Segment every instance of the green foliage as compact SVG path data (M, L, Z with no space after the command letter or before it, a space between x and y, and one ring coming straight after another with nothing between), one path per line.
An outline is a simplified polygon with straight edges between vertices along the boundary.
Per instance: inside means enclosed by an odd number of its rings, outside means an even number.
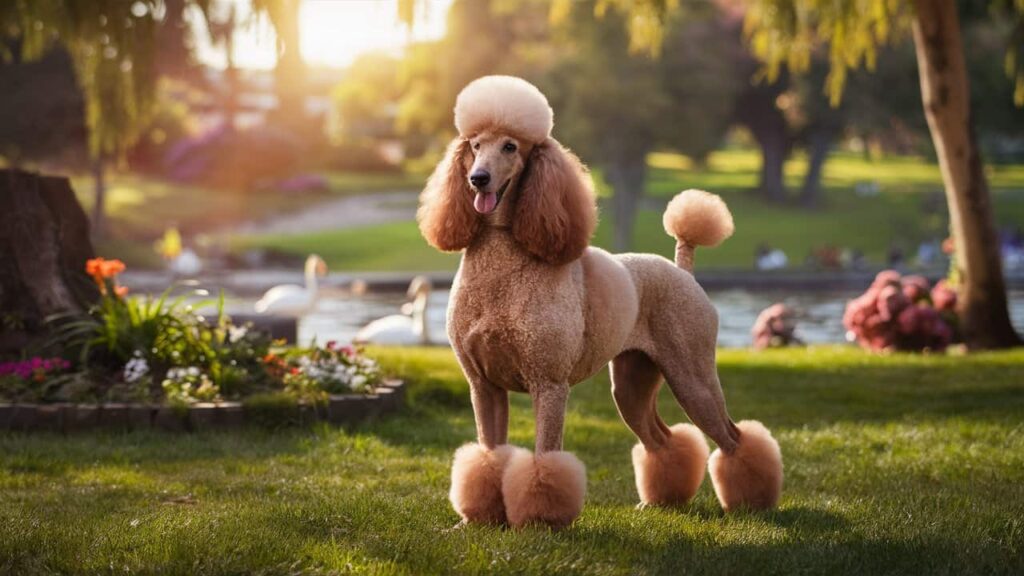
M398 85L398 60L384 53L369 53L362 55L353 62L344 79L332 92L332 106L327 129L334 144L357 144L394 136L393 115L400 95Z
M125 364L138 352L144 353L149 360L165 366L187 366L206 362L215 356L213 346L215 338L210 329L205 328L204 319L194 312L193 305L187 301L190 296L204 296L205 292L191 291L172 297L177 286L171 286L157 297L122 297L116 294L113 283L109 281L108 287L97 306L84 313L54 318L57 328L57 338L64 349L76 352L82 363L98 362L105 365L120 366ZM199 302L200 307L209 302Z
M690 506L639 510L629 453L636 441L615 411L604 372L572 389L564 446L583 459L588 475L586 506L577 524L560 531L472 526L448 531L458 520L447 499L452 451L476 435L467 386L449 349L372 350L388 369L416 375L409 393L434 398L438 389L456 393L447 404L415 402L407 413L346 429L325 427L183 434L0 435L0 556L5 570L15 574L126 572L229 574L249 573L488 574L1019 574L1024 568L1024 438L1019 427L1024 409L1024 355L1021 351L960 357L872 356L850 348L766 351L722 350L719 367L731 415L762 420L779 439L787 468L781 507L773 512L722 514L707 478ZM534 423L528 396L513 394L509 441L532 448ZM661 391L658 406L669 423L687 420L666 389Z
M906 0L748 0L745 27L753 53L766 63L766 73L769 79L776 78L783 64L795 72L806 72L810 67L812 54L822 46L826 47L830 69L824 86L833 105L839 105L849 72L863 66L870 70L875 69L881 47L907 36L913 17L913 3ZM1004 45L1005 72L1014 82L1013 100L1019 106L1024 106L1024 61L1020 57L1024 52L1024 0L994 0L986 10L984 3L960 2L960 11L967 21L984 18L1011 22L1008 46Z
M65 46L72 57L77 77L85 98L85 122L88 129L90 149L95 156L120 154L136 141L142 127L148 121L154 100L155 80L153 67L157 18L161 3L156 0L108 0L98 3L87 0L15 0L0 13L0 19L8 28L6 34L21 39L25 57L40 58L56 41Z
M890 41L893 35L904 34L909 30L911 3L902 0L755 0L748 3L745 25L753 53L767 63L767 75L769 79L776 79L783 63L795 72L804 72L809 69L813 52L819 44L827 44L830 71L826 81L826 90L833 104L838 106L849 69L864 66L874 70L879 46Z

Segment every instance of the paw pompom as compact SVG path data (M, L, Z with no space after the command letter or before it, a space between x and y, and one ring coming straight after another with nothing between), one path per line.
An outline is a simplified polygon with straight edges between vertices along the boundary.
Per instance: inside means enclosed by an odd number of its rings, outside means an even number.
M542 523L557 528L568 526L578 517L583 508L586 489L586 473L584 464L573 454L562 451L554 451L536 455L524 450L512 455L506 467L502 485L506 515L510 526L519 527L532 523Z
M464 521L473 523L504 524L506 520L505 510L502 493L502 479L506 465L515 451L529 452L524 449L508 445L501 445L492 450L476 443L470 443L459 448L455 453L452 469L452 479L449 498L455 510Z
M709 451L708 444L699 429L691 424L677 424L671 428L671 435L666 444L650 452L641 443L633 447L632 458L635 473L637 490L642 503L648 505L683 505L689 502L697 492L704 478Z
M739 443L733 454L727 455L717 448L708 461L710 472L716 494L724 510L728 511L743 508L760 510L775 507L781 494L783 479L783 466L781 452L778 444L764 425L756 421L741 421L737 425L741 433Z

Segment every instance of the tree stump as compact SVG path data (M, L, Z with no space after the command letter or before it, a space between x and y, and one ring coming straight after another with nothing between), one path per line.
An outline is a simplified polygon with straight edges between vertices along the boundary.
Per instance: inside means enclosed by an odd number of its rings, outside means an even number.
M44 176L19 170L0 170L0 355L17 355L28 347L42 343L46 335L46 319L50 316L82 309L84 304L98 299L98 289L85 272L86 261L95 256L89 233L89 222L71 187L68 178Z

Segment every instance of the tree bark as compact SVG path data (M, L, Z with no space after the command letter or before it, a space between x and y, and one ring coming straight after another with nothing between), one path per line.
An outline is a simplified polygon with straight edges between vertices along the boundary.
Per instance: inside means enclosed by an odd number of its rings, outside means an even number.
M824 166L830 152L835 133L830 127L822 126L812 128L809 132L807 141L808 159L808 166L800 196L801 205L808 209L815 209L820 206L821 196L821 180Z
M772 85L755 85L748 88L737 98L735 117L737 121L748 128L761 149L762 155L762 163L760 174L759 190L765 199L779 204L785 200L786 194L784 179L784 164L790 150L790 138L786 118L776 104L776 100L785 89L785 80L781 79Z
M79 302L92 300L99 296L96 287L85 273L85 262L94 255L89 236L89 223L66 178L45 177L16 170L1 170L0 175L0 312L5 326L0 333L0 354L21 352L45 332L47 316L79 309Z
M945 187L955 248L955 259L961 282L958 309L963 337L969 349L986 349L1010 347L1022 344L1010 321L998 239L994 222L990 195L971 119L968 78L964 57L957 4L948 0L917 0L913 31L925 114L936 150Z
M787 138L784 130L779 131L777 127L768 130L757 137L762 150L762 161L759 188L764 198L775 203L785 202L786 194L784 179L784 167L788 147Z
M275 90L279 100L278 114L285 125L303 125L306 120L304 99L307 92L305 84L306 72L300 49L301 33L299 24L301 0L283 0L278 8L280 16L274 23L277 36L278 58L275 70Z
M105 169L105 161L102 154L93 159L94 199L94 203L92 213L92 229L96 238L102 238L106 232L106 219L105 214L106 192Z
M613 247L616 252L630 251L632 245L634 228L639 201L643 194L643 190L646 174L646 154L637 155L632 154L627 158L620 158L609 163L607 171L608 179L613 191L614 226L613 235Z

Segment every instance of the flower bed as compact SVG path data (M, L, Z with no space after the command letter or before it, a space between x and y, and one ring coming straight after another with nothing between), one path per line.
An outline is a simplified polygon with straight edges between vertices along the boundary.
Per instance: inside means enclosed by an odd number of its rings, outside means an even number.
M100 301L80 312L52 319L55 336L49 347L60 354L0 363L0 429L46 429L66 432L101 426L119 428L157 428L184 430L233 426L246 422L275 426L319 420L344 423L398 408L404 390L400 382L385 379L376 363L351 346L338 346L334 342L302 348L287 347L248 325L235 325L223 312L223 301L189 302L207 294L192 287L174 286L156 298L127 296L127 289L117 284L117 275L125 269L121 262L93 259L86 268L101 291ZM216 318L203 317L195 309L216 304Z
M135 430L157 429L178 432L234 428L249 424L266 427L302 425L320 421L338 424L355 423L393 412L400 408L404 400L404 385L401 381L386 379L370 392L357 394L329 394L319 401L296 400L285 395L255 395L242 401L197 402L186 405L143 403L75 403L59 402L47 404L31 403L0 403L0 430L43 431L70 433L94 429Z

